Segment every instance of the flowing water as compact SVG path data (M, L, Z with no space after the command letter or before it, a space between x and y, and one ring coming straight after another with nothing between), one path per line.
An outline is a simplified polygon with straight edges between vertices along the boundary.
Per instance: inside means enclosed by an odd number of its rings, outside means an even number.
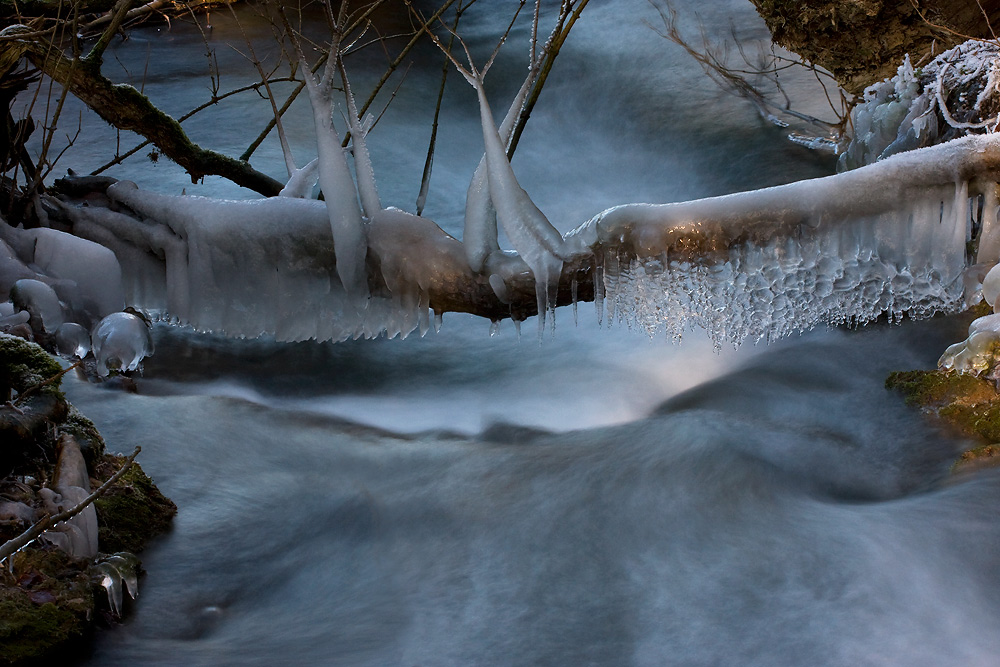
M601 329L586 304L578 315L561 308L554 337L518 339L509 322L492 338L486 321L449 314L439 335L331 344L237 341L162 327L135 395L67 379L66 392L120 452L142 444L141 464L180 508L173 530L142 554L146 572L132 617L100 636L86 665L726 665L1000 665L1000 477L989 472L958 478L947 475L960 443L930 429L882 385L890 370L930 366L947 343L964 338L961 323L938 321L811 333L775 344L716 352L704 333L690 332L680 346L617 325ZM716 91L686 55L644 26L660 19L643 1L622 0L589 6L562 53L516 156L513 167L539 207L565 232L609 205L633 201L667 202L764 186L831 172L833 162L784 141L739 102ZM419 185L441 57L430 50L419 52L396 99L370 138L383 202L412 209ZM177 115L208 98L210 90L201 36L189 23L139 29L107 58L109 68ZM482 150L475 95L458 77L451 77L426 215L459 234L465 187ZM270 114L266 102L250 94L188 122L197 141L238 155ZM195 186L165 160L150 162L147 149L110 173L160 191L249 196L215 178ZM209 34L225 90L251 80L233 19L216 11ZM694 3L710 36L727 36L731 20L749 43L767 36L748 3ZM497 109L514 93L523 72L522 26L487 79ZM95 167L119 138L99 122L86 120L87 134L63 159L80 172ZM497 3L468 12L461 27L476 53L487 53L504 20ZM308 109L295 107L289 128L299 165L311 158ZM371 49L353 60L359 91L379 73L382 55ZM270 29L245 12L240 17L264 58ZM283 170L275 142L268 142L255 163L279 177Z

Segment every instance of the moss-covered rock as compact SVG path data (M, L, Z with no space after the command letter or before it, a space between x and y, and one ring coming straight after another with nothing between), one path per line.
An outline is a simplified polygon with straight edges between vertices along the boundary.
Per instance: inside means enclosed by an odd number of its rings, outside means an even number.
M961 457L963 462L993 460L1000 465L1000 447L995 443L1000 443L1000 394L993 382L972 375L940 370L894 372L886 379L886 387L900 391L908 404L920 407L923 411L967 437L975 439L979 445L965 452Z
M71 560L66 554L56 548L27 548L15 555L14 575L4 572L9 584L0 587L0 665L35 665L52 664L70 648L91 633L94 599L91 582L87 574L86 564Z
M12 390L19 393L40 384L61 372L62 368L59 363L40 346L18 337L0 333L0 400L9 400ZM59 380L39 389L37 393L59 395Z
M99 548L103 553L126 552L136 553L142 550L151 538L166 531L177 511L176 505L163 495L138 464L134 464L106 494L95 502L99 525ZM125 457L105 454L95 468L95 483L102 483L119 469Z

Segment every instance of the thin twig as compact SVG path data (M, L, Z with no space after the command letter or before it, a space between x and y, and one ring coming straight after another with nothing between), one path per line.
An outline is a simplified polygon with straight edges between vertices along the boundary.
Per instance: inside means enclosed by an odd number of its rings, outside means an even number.
M13 401L13 405L17 405L24 401L28 396L38 391L42 388L51 384L59 380L70 371L81 366L84 362L80 360L70 366L62 370L51 377L39 383L28 388L19 394L17 398Z
M141 451L141 446L136 446L135 450L126 460L118 471L96 490L71 509L41 519L20 535L9 540L0 546L0 563L38 537L50 528L61 522L72 518L81 512L97 499L104 495L122 476L132 464Z

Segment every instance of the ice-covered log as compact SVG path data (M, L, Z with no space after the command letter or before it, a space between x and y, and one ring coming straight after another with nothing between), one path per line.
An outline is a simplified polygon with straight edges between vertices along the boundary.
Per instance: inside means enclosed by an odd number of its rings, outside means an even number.
M978 239L974 229L989 222L979 203L1000 178L1000 137L972 137L899 155L847 173L762 190L675 204L630 204L605 211L567 236L556 304L596 299L607 304L613 318L678 337L692 323L706 326L719 341L770 338L826 322L864 322L880 314L921 316L961 306L968 239ZM141 307L159 304L168 314L200 328L246 337L268 332L283 340L327 339L402 333L427 326L431 312L466 311L496 320L507 317L522 319L537 312L536 285L530 268L519 258L498 257L483 274L469 270L462 245L429 220L391 209L379 212L369 224L365 276L374 298L363 316L351 311L336 269L337 257L324 202L287 198L241 201L155 195L120 182L108 194L140 217L77 208L78 226L102 230L124 265L131 304ZM128 274L135 270L145 272L141 281ZM160 287L136 289L144 281Z
M976 198L991 191L1000 175L1000 136L968 137L942 145L902 154L851 172L757 191L676 204L619 206L604 212L570 234L595 251L599 274L596 281L613 316L676 337L694 322L707 328L719 341L770 338L812 327L819 323L865 322L881 314L923 316L961 306L967 242L972 235Z

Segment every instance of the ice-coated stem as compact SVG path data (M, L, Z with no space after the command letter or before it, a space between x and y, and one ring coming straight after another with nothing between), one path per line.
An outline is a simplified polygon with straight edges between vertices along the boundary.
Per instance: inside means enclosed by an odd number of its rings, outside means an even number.
M486 154L478 165L467 191L463 240L470 267L473 271L482 272L488 256L500 250L498 243L496 211L490 197ZM535 71L531 70L515 97L499 129L499 135L502 143L506 145L527 95L535 79Z
M347 294L353 299L363 299L369 295L365 264L367 245L357 190L341 145L341 140L333 124L333 106L329 73L325 73L321 82L316 81L302 58L304 77L314 116L319 164L319 181L326 203L335 244L335 253L338 275Z
M366 142L367 128L363 127L351 89L350 84L342 59L338 54L337 64L344 86L348 110L348 122L352 138L357 187L364 213L369 219L382 209L377 189L372 165Z
M562 267L563 237L551 224L518 183L506 155L506 150L497 130L485 93L481 77L474 75L465 77L476 89L479 101L488 173L489 193L499 221L515 249L522 257L531 270L536 282L540 328L544 326L545 313L553 303L548 294L549 288L557 286Z

